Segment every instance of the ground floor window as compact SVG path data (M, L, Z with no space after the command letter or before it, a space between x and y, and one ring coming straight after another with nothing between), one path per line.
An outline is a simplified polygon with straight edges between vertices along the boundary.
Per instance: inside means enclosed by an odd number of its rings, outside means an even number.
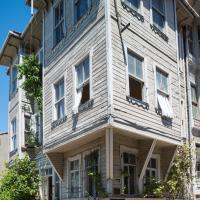
M70 159L69 164L69 195L67 196L75 198L80 196L80 157L78 157L80 156L76 157L72 159Z
M123 177L122 183L123 181L122 187L123 193L131 195L131 194L135 194L136 186L136 180L137 182L136 175L136 155L132 153L124 152L123 151L122 158L122 173Z
M54 173L54 183L55 187L54 200L60 200L61 198L61 186L60 179L56 173Z
M99 150L94 150L85 156L85 191L86 195L92 196L95 197L97 196L97 188L96 188L99 174Z

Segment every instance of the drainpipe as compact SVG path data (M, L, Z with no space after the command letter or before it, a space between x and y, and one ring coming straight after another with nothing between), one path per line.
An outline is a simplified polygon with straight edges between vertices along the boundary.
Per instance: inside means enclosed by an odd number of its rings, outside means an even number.
M187 116L188 122L187 120L188 126L188 142L190 154L191 164L192 162L192 149L191 151L192 145L192 117L191 108L190 87L189 70L189 56L188 39L188 29L186 25L183 29L184 35L183 33L185 48L184 47L185 51L184 50L185 57L185 74L186 88L186 92L187 110ZM190 168L190 174L192 175L191 182L191 192L193 195L194 190L193 181L193 174L192 165Z

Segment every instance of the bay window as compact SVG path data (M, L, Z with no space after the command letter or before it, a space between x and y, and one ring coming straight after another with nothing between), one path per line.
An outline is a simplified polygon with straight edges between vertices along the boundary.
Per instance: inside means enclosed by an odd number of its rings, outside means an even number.
M62 39L64 36L64 4L63 0L59 0L61 1L54 7L54 45L58 44Z
M156 76L157 94L158 110L162 112L161 113L163 117L172 118L173 116L173 112L172 108L170 104L169 97L169 79L168 74L157 68L156 71Z
M11 69L10 84L11 82L10 91L11 96L16 92L17 88L17 77L18 71L16 66L14 65Z
M152 2L152 15L153 25L155 26L162 31L163 31L163 30L165 26L165 0L154 0L150 1Z
M142 101L143 99L143 90L144 86L143 73L143 59L139 57L132 53L133 52L128 51L128 65L129 83L129 89L130 97L132 97L134 98Z
M55 109L56 117L55 115L56 120L61 119L65 116L65 105L64 98L65 100L64 95L64 78L63 78L57 82L54 86L55 90Z

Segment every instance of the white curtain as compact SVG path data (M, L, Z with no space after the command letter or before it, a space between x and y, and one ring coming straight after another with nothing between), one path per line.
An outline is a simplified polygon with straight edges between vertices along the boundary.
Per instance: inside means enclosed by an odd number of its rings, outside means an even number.
M82 98L82 94L83 88L82 88L78 90L77 91L75 95L75 103L73 107L73 114L77 114L78 112L78 108L80 104Z
M168 98L166 96L159 94L157 94L158 100L158 102L160 106L162 112L162 116L168 117L169 118L173 118L173 111Z

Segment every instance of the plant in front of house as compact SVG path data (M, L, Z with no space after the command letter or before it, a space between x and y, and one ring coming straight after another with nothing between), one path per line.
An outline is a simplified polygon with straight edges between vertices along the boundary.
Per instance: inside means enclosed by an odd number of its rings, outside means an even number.
M26 94L27 98L31 100L35 100L38 106L39 111L43 112L42 111L42 68L34 54L30 54L32 55L25 56L23 57L23 61L21 64L17 65L18 71L18 79L21 80L24 78L24 80L22 84L22 87Z
M30 160L28 156L24 157L26 158L20 159L18 158L14 160L11 166L7 167L7 169L5 173L0 181L0 200L34 200L36 195L37 195L40 181L36 166L36 162Z

